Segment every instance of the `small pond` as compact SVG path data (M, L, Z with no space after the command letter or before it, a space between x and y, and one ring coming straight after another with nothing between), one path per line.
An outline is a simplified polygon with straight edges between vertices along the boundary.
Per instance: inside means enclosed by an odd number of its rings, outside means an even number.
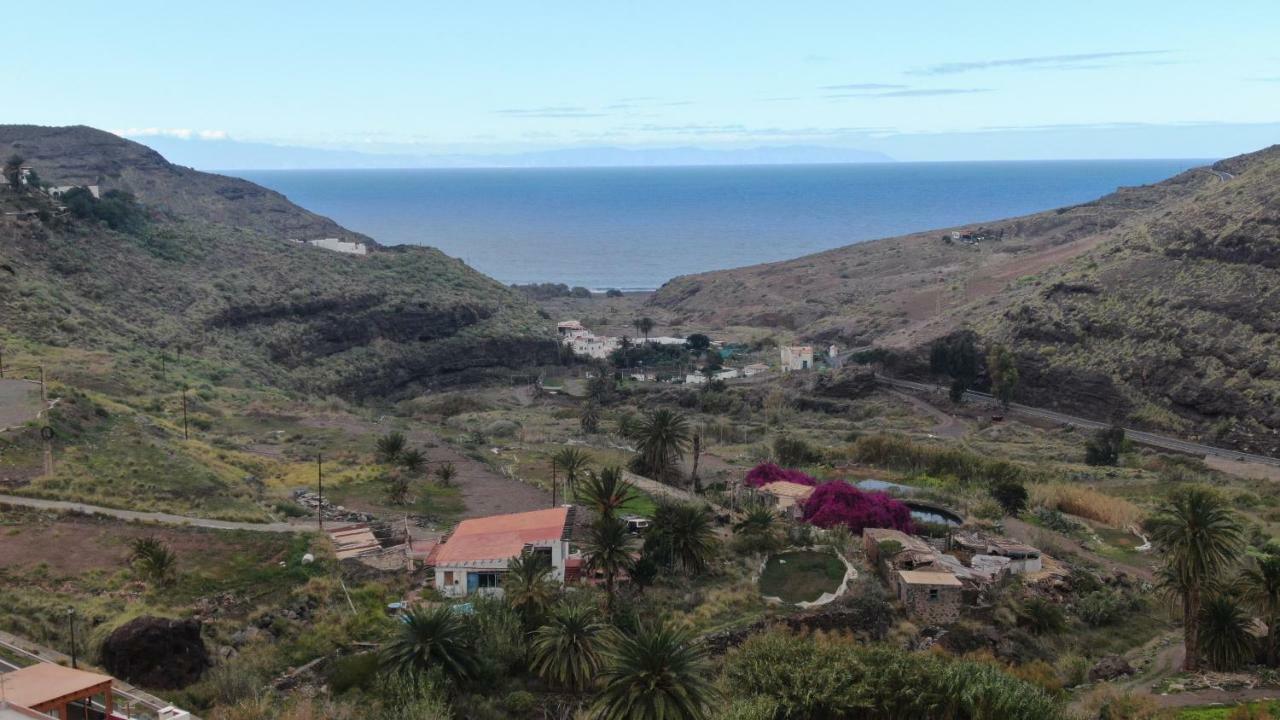
M909 500L903 502L910 508L913 519L918 521L941 525L958 526L963 523L963 519L948 510L922 502ZM908 496L917 492L918 488L897 483L874 479L865 479L855 484L860 490L887 492L899 496Z
M798 550L775 555L769 558L760 577L760 590L763 595L778 598L788 603L812 602L826 593L835 593L840 587L846 572L845 564L829 550Z

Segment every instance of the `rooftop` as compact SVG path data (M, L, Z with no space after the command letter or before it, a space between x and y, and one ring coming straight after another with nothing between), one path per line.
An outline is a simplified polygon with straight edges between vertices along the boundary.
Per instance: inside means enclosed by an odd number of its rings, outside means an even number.
M506 560L520 555L526 545L552 542L564 539L569 529L570 505L550 509L470 519L461 522L440 548L435 560L437 566L461 565Z
M47 720L48 716L20 706L12 704L6 700L0 700L0 720L26 720L33 718L43 720Z
M787 497L795 499L806 499L811 495L814 489L812 486L786 481L774 481L760 486L760 490L769 494L781 497Z
M897 572L905 583L912 585L929 585L959 587L963 584L950 572L934 572L901 570Z
M81 697L103 690L99 686L112 683L113 677L66 667L51 663L40 663L0 675L3 682L5 699L11 703L26 707L36 707L59 699Z

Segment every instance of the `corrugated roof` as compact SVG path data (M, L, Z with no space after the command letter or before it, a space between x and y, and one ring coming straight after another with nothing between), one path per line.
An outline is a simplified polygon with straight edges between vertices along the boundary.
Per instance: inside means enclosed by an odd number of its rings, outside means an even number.
M44 662L3 674L5 700L14 704L26 707L34 707L59 698L81 694L113 680L110 676L69 668L51 663Z
M470 519L461 522L440 548L435 560L436 566L443 566L508 559L519 555L527 544L551 542L561 540L565 535L570 514L568 506L543 510Z
M952 574L948 572L933 572L901 570L897 572L905 583L915 585L934 585L959 587L963 584Z

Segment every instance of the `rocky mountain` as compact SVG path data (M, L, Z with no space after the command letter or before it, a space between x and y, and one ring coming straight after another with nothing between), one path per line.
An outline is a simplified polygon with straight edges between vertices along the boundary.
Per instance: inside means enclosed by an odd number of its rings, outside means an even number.
M875 345L895 351L901 372L921 372L927 367L926 350L933 340L957 332L976 332L982 346L1002 342L1016 353L1021 373L1019 400L1186 434L1259 452L1280 452L1280 285L1280 146L1189 171L1152 186L1125 188L1094 202L975 227L948 229L858 244L786 262L678 278L665 285L650 301L694 323L786 327L801 337L853 346Z
M420 247L384 248L253 183L176 167L143 146L94 129L0 126L0 154L18 154L49 185L98 184L104 199L68 207L40 192L0 189L0 338L143 355L184 349L252 382L349 397L387 396L479 377L503 367L518 368L556 359L552 328L529 301L436 249ZM370 244L367 256L348 255L291 241L335 236ZM106 195L111 189L133 193L139 202Z

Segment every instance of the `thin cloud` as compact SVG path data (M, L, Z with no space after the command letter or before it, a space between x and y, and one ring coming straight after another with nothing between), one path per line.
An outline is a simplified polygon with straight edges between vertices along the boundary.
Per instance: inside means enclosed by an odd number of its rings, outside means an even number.
M869 98L904 98L949 96L991 92L991 88L910 88L898 90L892 90L880 92L863 92L830 94L823 97L830 99Z
M1118 62L1100 63L1098 61L1122 61L1128 59L1168 54L1169 50L1144 50L1038 56L977 61L941 63L911 70L906 74L929 76L954 74L991 69L1004 68L1052 69L1093 69L1114 66Z
M592 111L582 107L568 106L547 106L532 108L510 108L495 110L496 114L527 118L582 118L605 117L605 113Z
M224 140L229 138L229 134L223 130L202 130L182 128L131 128L112 130L113 134L123 137L169 137L186 140L194 139L205 140Z
M884 90L892 90L909 88L909 86L902 84L870 83L852 83L850 84L842 84L821 86L820 89L825 90L838 90L843 91L856 90L861 91Z

